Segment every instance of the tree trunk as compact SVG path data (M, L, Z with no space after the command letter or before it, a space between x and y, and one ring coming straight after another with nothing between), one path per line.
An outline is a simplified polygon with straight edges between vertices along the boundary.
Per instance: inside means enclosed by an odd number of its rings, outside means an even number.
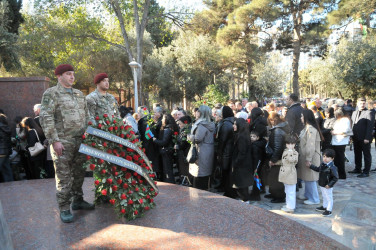
M302 16L303 10L299 8L301 7L299 6L294 6L294 1L290 0L290 7L292 15L294 27L293 32L294 32L293 41L293 60L292 64L293 74L293 92L297 95L299 95L299 62L300 58L301 42L301 34Z

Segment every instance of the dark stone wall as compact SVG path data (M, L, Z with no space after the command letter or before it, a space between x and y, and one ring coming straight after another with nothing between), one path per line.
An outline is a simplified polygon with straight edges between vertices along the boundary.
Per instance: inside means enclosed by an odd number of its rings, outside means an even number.
M0 78L0 107L8 117L8 121L12 129L15 125L14 120L16 116L27 117L25 116L34 117L33 106L36 104L41 102L41 99L44 92L49 86L50 79L46 77L12 77L8 78Z

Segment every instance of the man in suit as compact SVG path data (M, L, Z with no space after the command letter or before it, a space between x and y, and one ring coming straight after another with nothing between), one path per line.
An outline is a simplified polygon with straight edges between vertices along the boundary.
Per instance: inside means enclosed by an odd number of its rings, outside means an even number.
M370 152L371 144L373 138L372 135L374 124L375 118L373 112L372 112L366 108L366 98L360 98L357 103L357 109L353 112L352 116L353 128L353 141L354 147L355 165L355 169L348 173L356 173L360 174L357 177L361 178L368 177L370 170L372 161L372 157ZM363 153L365 166L362 173L362 155Z

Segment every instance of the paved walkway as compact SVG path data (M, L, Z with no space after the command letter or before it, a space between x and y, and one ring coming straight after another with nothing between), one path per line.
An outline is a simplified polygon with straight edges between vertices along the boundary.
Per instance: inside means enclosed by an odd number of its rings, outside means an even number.
M260 202L252 202L252 205L258 206L284 216L309 227L353 249L376 249L376 172L371 172L370 177L366 178L357 178L355 174L347 174L347 179L338 181L333 190L334 202L333 213L331 217L324 217L314 209L319 205L305 205L302 200L297 200L297 208L294 214L288 214L279 209L285 204L281 203L277 204L271 203L269 199L262 198ZM346 164L346 172L354 169L354 154L347 146L346 155L350 162ZM373 163L371 169L374 169L376 165L376 152L373 144L371 151L373 159Z

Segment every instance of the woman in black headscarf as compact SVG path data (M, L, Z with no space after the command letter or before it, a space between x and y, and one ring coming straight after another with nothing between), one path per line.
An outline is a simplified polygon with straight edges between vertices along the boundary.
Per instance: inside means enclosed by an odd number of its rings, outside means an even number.
M248 191L249 186L253 185L253 172L251 148L251 143L248 124L244 119L239 118L235 120L233 127L235 133L234 142L234 148L232 158L231 179L232 187L236 189L238 196L244 201L248 201L250 197Z

